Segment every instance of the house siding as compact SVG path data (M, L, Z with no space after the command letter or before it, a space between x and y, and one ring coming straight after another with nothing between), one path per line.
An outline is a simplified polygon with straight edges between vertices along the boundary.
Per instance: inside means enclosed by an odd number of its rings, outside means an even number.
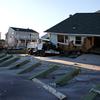
M63 34L64 36L68 36L68 39L70 43L70 41L73 41L73 42L75 46L82 46L83 44L85 36L81 36L79 35L81 37L81 44L80 45L75 44L75 41L76 41L76 36L75 35L66 35L66 34ZM63 35L59 33L57 34L57 33L52 33L50 34L50 41L55 44L56 46L58 42L58 38L57 38L57 35ZM68 45L66 43L61 43L62 44ZM60 42L59 42L60 43Z
M59 48L61 48L61 50L66 50L64 51L69 50L71 50L76 49L71 46L69 46L71 42L72 41L73 41L73 45L76 46L77 51L79 48L79 50L82 49L83 44L84 42L84 38L85 40L86 36L74 35L70 35L66 33L65 34L63 33L64 34L60 33L50 33L50 41L54 44ZM61 35L68 36L68 43L66 43L58 42L58 35ZM82 37L81 38L81 44L76 44L76 36ZM64 41L65 41L65 40L64 39Z
M15 43L15 37L14 30L11 28L10 27L6 36L6 41L9 47L14 47Z
M57 42L58 42L57 38L57 34L53 33L51 33L50 36L50 40L53 44L57 46Z
M39 38L38 33L26 32L21 32L17 31L19 32L16 31L16 39L21 40L19 39L30 40L37 40Z
M15 48L26 47L28 42L33 41L37 41L39 38L39 34L37 33L31 32L27 32L21 31L23 32L19 31L16 31L10 27L7 34L6 35L6 41L8 45L8 47L12 48L10 47Z

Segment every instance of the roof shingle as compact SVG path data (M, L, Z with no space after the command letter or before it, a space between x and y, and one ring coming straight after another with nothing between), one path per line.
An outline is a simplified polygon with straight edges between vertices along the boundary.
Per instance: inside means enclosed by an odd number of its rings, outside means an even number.
M63 33L78 34L95 34L100 35L100 13L77 13L72 16L59 23L47 30L44 32L50 32L59 33Z
M27 28L28 29L22 28L10 27L16 31L29 32L30 32L39 33L31 29Z

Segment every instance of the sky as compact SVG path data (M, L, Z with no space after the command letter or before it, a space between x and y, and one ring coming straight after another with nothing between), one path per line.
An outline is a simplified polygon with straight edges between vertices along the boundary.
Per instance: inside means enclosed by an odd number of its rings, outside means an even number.
M5 37L5 32L6 34L10 26L11 27L28 28L32 29L40 33L40 37L41 36L45 34L44 31L55 25L65 19L69 17L70 14L72 14L86 12L94 12L98 10L100 10L100 0L0 0L0 26L1 38L4 39Z

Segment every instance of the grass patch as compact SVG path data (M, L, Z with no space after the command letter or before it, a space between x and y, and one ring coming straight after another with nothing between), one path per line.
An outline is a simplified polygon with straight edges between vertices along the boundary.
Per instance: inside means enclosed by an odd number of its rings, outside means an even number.
M55 83L60 86L64 86L65 85L72 79L77 75L80 73L80 69L75 69L72 71L67 73L60 78L61 79L56 80L56 82Z
M18 64L14 66L9 68L11 70L20 68L20 67L25 65L26 64L30 62L29 60L25 60L23 61Z
M46 77L47 76L52 72L58 69L60 67L56 65L52 65L51 67L41 72L36 74L37 75L33 75L33 76L29 78L31 80L36 77Z
M37 62L39 63L34 64L28 68L27 68L17 74L21 74L30 72L35 68L39 67L41 64L41 62Z

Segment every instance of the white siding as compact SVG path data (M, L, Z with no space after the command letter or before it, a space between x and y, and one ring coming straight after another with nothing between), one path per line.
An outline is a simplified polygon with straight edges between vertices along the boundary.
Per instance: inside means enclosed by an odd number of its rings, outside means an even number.
M57 34L53 33L51 33L50 36L50 40L53 44L57 45Z
M75 44L76 38L76 36L72 35L74 36L70 35L72 36L69 36L69 41L73 41L74 45L78 46L82 46L82 45L84 41L85 36L84 38L84 36L80 36L81 38L81 44L79 45Z
M7 42L10 47L13 47L15 44L15 36L14 38L15 35L14 30L11 28L9 28L7 35Z
M0 41L1 39L1 31L0 33Z
M9 47L14 47L15 45L15 47L19 45L20 40L24 40L25 41L29 40L29 41L33 40L37 41L38 38L39 40L39 34L37 33L30 32L26 32L16 31L14 30L10 27L7 34L6 40ZM25 43L21 45L26 45L26 43ZM17 41L18 39L18 43Z
M39 34L37 33L25 32L16 32L16 39L21 40L19 39L28 40L37 40L39 38Z
M82 44L78 45L75 44L76 39L75 41L76 37L75 35L70 35L66 33L64 34L65 33L61 34L63 33L50 33L50 41L56 45L57 45L58 41L57 36L58 34L61 35L67 35L68 37L69 42L73 41L74 45L78 46L82 46L82 45L84 41L85 36L81 36L82 41ZM60 43L63 44L68 45L65 43ZM78 35L76 36L80 36L81 35Z
M69 41L73 41L74 45L75 43L75 36L67 36L69 37Z

